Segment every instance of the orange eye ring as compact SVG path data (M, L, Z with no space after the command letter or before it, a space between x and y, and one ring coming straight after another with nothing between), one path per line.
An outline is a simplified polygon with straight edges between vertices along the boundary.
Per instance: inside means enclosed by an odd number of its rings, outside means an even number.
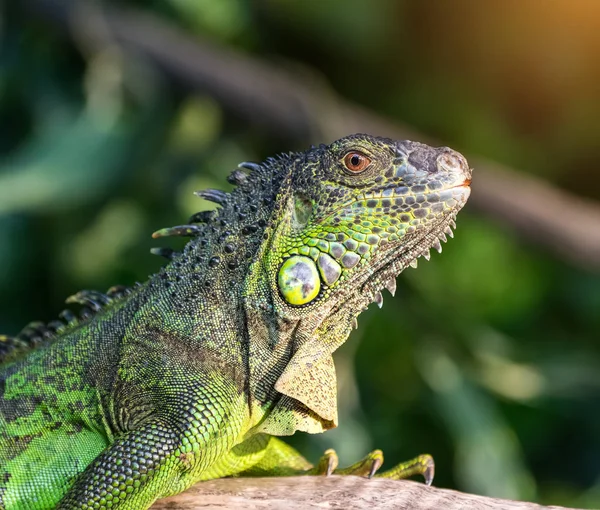
M357 174L362 172L371 164L371 159L361 152L357 151L351 151L345 155L343 159L343 163L347 170L352 173Z

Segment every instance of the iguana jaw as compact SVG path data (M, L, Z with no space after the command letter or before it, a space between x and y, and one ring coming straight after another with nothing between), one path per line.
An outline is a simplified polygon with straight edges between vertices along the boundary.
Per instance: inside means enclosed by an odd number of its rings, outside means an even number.
M324 326L333 316L335 321L346 320L350 326L356 327L356 318L374 301L380 308L383 303L382 291L386 289L394 296L396 288L396 279L403 270L409 267L416 268L418 259L423 258L429 262L431 249L442 252L442 244L447 242L447 238L454 236L453 231L456 226L455 220L458 213L465 204L470 194L470 177L461 183L448 188L456 191L456 206L435 223L404 236L401 243L388 243L380 248L371 262L367 271L359 273L349 284L357 292L340 294L346 298L340 300L330 311L331 316L324 319Z
M373 264L373 271L361 283L357 282L360 292L364 297L364 305L361 312L373 301L381 307L383 302L381 291L386 288L394 295L396 286L395 281L398 275L405 269L409 267L417 267L418 258L425 258L428 262L432 248L441 253L443 243L447 242L447 236L453 237L453 229L456 225L454 221L458 210L443 219L423 236L418 233L413 234L413 239L408 235L400 249L393 248L387 249L383 247L380 252L380 257Z

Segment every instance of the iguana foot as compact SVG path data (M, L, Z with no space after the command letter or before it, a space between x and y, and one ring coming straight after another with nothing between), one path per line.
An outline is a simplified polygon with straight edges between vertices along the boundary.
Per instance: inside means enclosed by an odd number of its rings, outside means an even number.
M430 454L423 454L406 462L401 463L390 469L376 475L377 477L393 479L402 479L417 475L422 475L426 484L430 486L434 478L435 468L434 460Z
M400 480L416 475L422 475L427 485L431 485L434 477L434 461L431 455L424 454L405 462L401 463L390 469L378 474L376 474L383 463L384 458L381 450L374 450L362 459L354 464L345 468L337 469L338 463L338 457L336 453L333 449L327 449L315 467L308 471L307 474L316 475L324 475L328 476L332 474L341 475L346 475L365 476L369 478L377 477Z

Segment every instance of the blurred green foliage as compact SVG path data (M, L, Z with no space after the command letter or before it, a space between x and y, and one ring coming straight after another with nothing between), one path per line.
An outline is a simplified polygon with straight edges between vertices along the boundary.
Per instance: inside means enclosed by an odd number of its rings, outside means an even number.
M360 328L338 354L341 427L323 436L298 435L291 440L315 460L324 448L334 446L347 464L376 446L384 450L388 464L425 452L435 455L438 485L484 494L583 507L600 507L600 275L565 264L536 246L526 245L505 228L473 215L468 208L459 219L457 238L429 263L401 275L396 299L387 298L383 310L370 310L360 317ZM153 230L178 223L206 205L192 195L192 190L215 186L226 189L225 176L241 160L259 160L275 150L290 150L235 119L228 118L213 98L182 93L146 62L111 45L100 51L89 47L81 35L69 39L15 3L3 7L0 68L0 331L13 334L32 319L54 319L65 297L82 288L99 288L142 280L159 268L161 261L147 255ZM385 115L409 123L468 154L481 153L592 198L600 200L600 66L600 4L593 0L542 2L509 0L436 2L332 0L325 1L164 0L136 3L187 31L281 63L297 61L329 81L336 91Z

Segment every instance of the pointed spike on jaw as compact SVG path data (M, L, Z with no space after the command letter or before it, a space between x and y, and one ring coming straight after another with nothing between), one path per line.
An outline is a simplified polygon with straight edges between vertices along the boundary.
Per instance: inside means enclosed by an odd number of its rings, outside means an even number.
M417 259L414 259L409 262L410 267L415 268L415 270L418 266L418 262Z
M386 284L386 289L389 291L393 298L394 295L395 297L396 289L396 280L393 278L391 278Z
M374 297L374 301L380 309L382 308L383 304L383 297L381 293L381 292L377 291Z
M456 229L456 224L454 220L450 220L450 222L449 223L452 229Z
M449 226L445 229L444 233L450 237L451 238L455 237L454 236L454 233L451 227Z
M445 243L447 242L447 238L445 234L446 233L441 233L439 237L440 241L443 241L441 242Z
M358 322L356 317L352 319L351 326L354 329L358 329Z
M432 247L439 253L442 253L442 246L439 240L437 240L433 243Z
M430 261L431 255L430 256L430 251L428 250L426 251L421 255L428 261Z

